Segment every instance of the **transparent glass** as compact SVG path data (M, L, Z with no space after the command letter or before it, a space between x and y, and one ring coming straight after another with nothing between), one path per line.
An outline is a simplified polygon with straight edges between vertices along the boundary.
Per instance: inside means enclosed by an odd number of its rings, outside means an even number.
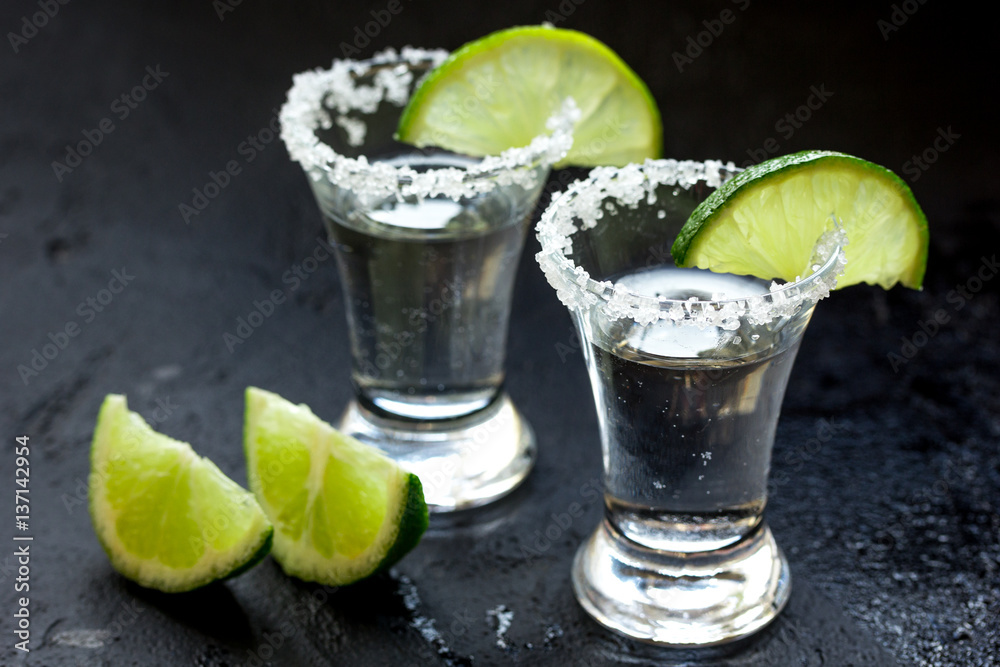
M605 520L577 552L572 571L575 594L582 605L600 624L639 640L668 645L709 645L734 640L757 631L775 618L789 598L789 567L763 518L771 453L782 400L797 351L817 299L825 295L843 260L839 248L814 263L815 272L804 280L777 288L755 278L675 267L669 248L691 211L713 190L702 177L706 171L721 182L736 170L711 166L692 173L689 163L660 163L633 168L608 189L590 179L552 204L540 223L541 265L571 310L581 338L599 420L604 467ZM548 234L559 226L561 220L560 241Z
M315 122L315 135L330 160L302 160L336 254L348 320L354 394L338 426L342 431L380 448L422 479L426 499L432 511L460 509L490 502L513 490L531 470L535 456L534 434L503 389L508 323L514 279L528 224L549 169L549 161L535 152L496 168L484 169L482 161L438 150L421 150L393 140L403 105L423 75L440 59L437 53L397 58L391 53L341 69L347 80L330 79L327 90L315 98L333 122ZM296 121L315 119L300 111L299 117L283 113L283 135L294 157ZM288 107L295 107L297 97L290 91ZM371 104L360 101L383 94Z

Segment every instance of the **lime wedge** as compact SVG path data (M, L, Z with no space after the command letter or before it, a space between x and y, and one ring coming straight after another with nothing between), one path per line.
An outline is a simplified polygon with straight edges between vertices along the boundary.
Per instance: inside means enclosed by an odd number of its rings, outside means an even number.
M247 388L244 439L251 488L275 526L273 555L288 575L328 585L347 585L391 566L416 545L428 524L428 513L419 479L401 468L375 448L345 436L314 415L306 405L295 405L273 393L252 387Z
M926 266L929 238L927 220L906 183L886 168L846 154L826 151L805 151L759 163L736 175L697 207L680 232L671 250L677 265L788 281L804 274L815 243L834 215L840 220L848 237L846 271L837 284L837 289L862 282L889 288L897 283L920 290Z
M572 97L583 114L575 127L573 148L558 166L618 166L660 156L662 149L662 129L657 105L645 84L612 50L594 38L580 32L546 26L528 26L498 31L461 47L433 71L416 90L404 111L398 127L398 140L421 147L434 146L473 156L497 155L505 149L528 145L532 139L546 132L546 121L559 109L566 97Z
M89 509L95 532L116 571L143 586L167 592L187 591L241 573L261 560L270 551L273 528L252 495L223 474L212 462L196 455L189 445L156 432L137 414L128 410L125 396L108 395L101 406L93 438L89 482Z

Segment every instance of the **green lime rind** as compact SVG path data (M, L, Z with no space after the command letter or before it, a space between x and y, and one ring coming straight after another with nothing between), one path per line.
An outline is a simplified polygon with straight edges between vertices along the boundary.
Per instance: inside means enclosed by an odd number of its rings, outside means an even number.
M395 541L384 558L379 564L374 573L382 572L387 570L404 556L417 546L429 524L429 512L424 497L421 481L416 474L408 474L405 508L399 523L400 529Z
M259 565L271 552L273 545L273 527L267 534L266 540L262 543L259 549L242 565L231 572L222 579L226 580L234 578Z
M154 431L140 416L128 410L125 396L108 395L101 406L91 448L88 499L90 516L97 538L114 568L125 577L145 587L170 593L190 591L240 574L262 560L270 550L273 528L251 494L227 477L210 461L196 455L189 445Z
M837 289L863 282L889 289L897 283L920 290L926 268L930 232L926 218L908 185L889 169L840 152L809 150L764 161L739 173L712 194L695 209L673 243L672 252L676 264L770 279L795 280L809 263L815 241L828 226L831 214L840 220L848 237L846 271L837 283Z
M428 525L428 513L419 479L374 448L344 435L314 415L306 405L296 405L271 392L251 387L247 388L244 437L250 488L275 528L272 555L289 576L333 586L352 584L392 565L416 546Z
M400 119L396 138L419 147L434 146L473 156L496 155L507 149L524 146L546 131L546 122L567 97L572 97L583 113L574 130L573 148L556 166L620 166L662 155L662 126L659 110L647 86L617 54L601 42L581 32L542 25L513 27L495 32L462 46L429 74L414 93Z

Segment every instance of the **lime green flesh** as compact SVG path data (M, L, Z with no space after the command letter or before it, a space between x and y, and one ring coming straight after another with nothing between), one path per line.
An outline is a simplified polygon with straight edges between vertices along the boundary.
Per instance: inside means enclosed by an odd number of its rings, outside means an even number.
M196 455L189 445L155 432L139 415L128 410L125 396L108 395L101 406L92 443L89 488L90 513L97 537L118 572L143 586L167 592L184 592L239 573L261 560L270 550L273 527L251 494L223 474L212 462Z
M760 163L740 173L716 191L694 211L674 242L672 252L677 265L789 281L805 275L815 242L836 215L848 236L846 273L838 280L837 289L863 282L889 289L898 282L915 290L921 287L926 265L929 237L927 221L908 186L890 170L846 154L824 151L806 151Z
M544 26L505 29L463 46L432 72L413 95L400 120L398 139L420 147L436 146L467 155L482 156L499 154L505 149L527 145L534 138L546 132L546 122L568 97L572 97L583 114L575 129L572 150L558 166L622 165L660 156L662 149L662 130L658 108L646 85L610 48L584 33Z
M247 389L244 440L251 489L275 526L273 554L288 575L329 585L346 585L390 566L416 545L428 524L428 513L419 479L373 448L342 434L314 415L305 405L295 405L273 393L251 387Z

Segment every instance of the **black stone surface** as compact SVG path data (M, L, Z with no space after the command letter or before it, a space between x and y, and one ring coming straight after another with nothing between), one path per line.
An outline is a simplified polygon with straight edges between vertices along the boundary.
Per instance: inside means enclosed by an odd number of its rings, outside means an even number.
M0 532L0 665L42 665L996 665L1000 659L1000 346L997 266L1000 220L996 194L997 142L991 98L997 52L987 16L941 3L897 2L778 7L754 2L615 3L581 0L493 3L265 3L259 2L133 3L6 0L0 8L0 398L0 481L7 524ZM321 234L320 219L300 170L267 131L295 72L323 65L352 45L364 56L389 45L455 46L494 29L546 20L594 34L616 49L649 84L663 111L666 153L672 157L746 159L805 148L833 148L857 154L891 167L909 181L931 220L932 246L923 292L852 287L821 303L802 347L786 400L775 449L769 522L791 561L795 587L789 607L772 627L739 645L706 651L660 651L613 636L592 623L574 602L568 577L570 557L601 514L588 490L600 471L596 418L568 316L532 261L533 239L520 265L508 362L508 389L536 429L541 446L537 468L519 491L491 509L451 518L436 517L422 544L390 574L348 589L330 590L287 579L271 559L237 579L186 595L168 596L137 588L114 573L93 534L85 507L89 440L100 399L117 391L165 433L191 442L236 480L246 479L240 443L243 389L250 384L272 389L334 420L350 394L343 303L332 261L292 287L282 277L311 253ZM30 593L17 593L14 514L15 436L30 436ZM230 352L222 337L276 288L289 299ZM232 160L240 169L204 210L186 222L179 209ZM30 654L15 650L15 613L19 596L30 595ZM101 143L66 172L67 152L97 128ZM554 519L576 501L587 511L563 530ZM119 99L145 79L151 89L132 109ZM35 376L20 374L43 349L52 356ZM498 638L496 612L514 612L509 629ZM125 289L101 302L117 270Z

